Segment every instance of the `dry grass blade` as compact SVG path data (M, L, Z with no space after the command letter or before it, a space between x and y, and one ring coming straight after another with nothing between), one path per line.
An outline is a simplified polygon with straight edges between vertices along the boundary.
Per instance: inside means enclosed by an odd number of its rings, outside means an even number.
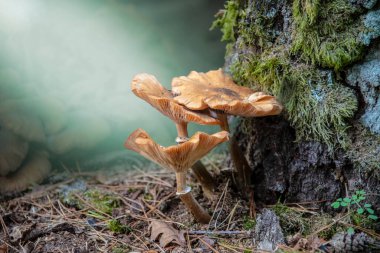
M319 233L329 228L340 221L341 220L349 216L349 213L348 213L343 216L335 220L331 223L321 228L309 235L308 234L308 238L311 237L318 235Z
M211 217L211 219L208 225L208 229L210 228L211 222L211 220L212 222L216 213L216 210L218 210L219 205L222 199L223 199L222 206L223 208L225 198L229 183L229 179L226 183L225 187L218 201L213 213ZM217 218L216 216L214 228L216 231L217 227L217 221L219 217L220 213L219 211Z
M134 166L132 167L143 174L142 176L151 178L155 180L157 182L161 183L161 184L166 186L169 187L174 187L166 181L165 181L158 177L156 177L152 175L148 174L142 170L137 167L138 166ZM156 182L151 182L154 183Z
M196 237L201 241L202 241L203 245L204 244L209 248L215 253L219 253L219 251L217 250L204 240L200 237Z
M380 240L380 234L379 234L372 230L368 229L352 224L346 223L342 221L338 220L340 221L337 222L345 226L349 227L353 227L368 234L377 239Z
M250 235L250 232L248 231L228 231L230 230L224 231L215 231L199 230L195 230L193 231L189 231L188 234L193 235L206 235L223 236L228 236L245 235Z
M243 252L241 251L237 251L236 248L230 245L223 243L219 242L218 245L220 245L220 246L225 248L233 252L238 253ZM245 250L243 249L237 248L237 249L241 250Z
M3 219L2 215L0 215L0 221L3 231L6 236L6 238L7 240L9 236L9 232L7 227Z

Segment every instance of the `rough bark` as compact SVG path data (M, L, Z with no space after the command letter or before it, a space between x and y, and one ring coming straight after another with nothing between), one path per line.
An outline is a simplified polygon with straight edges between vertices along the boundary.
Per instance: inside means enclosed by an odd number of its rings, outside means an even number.
M367 199L379 212L380 204L380 165L380 98L380 44L377 38L380 34L379 23L380 4L375 1L345 1L344 8L356 11L354 15L347 17L347 27L353 26L346 31L339 23L329 26L336 34L321 36L321 40L330 35L330 40L321 42L320 48L342 35L351 36L357 41L357 52L344 51L345 55L339 55L340 45L325 54L334 56L335 61L328 58L317 58L325 52L307 51L307 43L300 45L298 51L292 51L296 40L300 38L297 18L301 19L309 14L295 14L297 2L302 6L303 1L255 1L235 1L235 7L228 7L227 12L243 10L234 23L225 19L221 22L227 30L227 24L233 27L234 35L229 38L225 69L230 72L238 82L277 94L284 102L286 109L282 116L243 120L236 130L236 134L240 147L244 150L253 171L252 179L256 200L266 204L272 204L280 200L287 202L314 202L311 206L331 210L330 203L338 198L362 189L368 193ZM310 87L310 104L317 103L317 110L311 114L313 107L307 108L292 106L308 93L297 96L300 74L306 88ZM323 20L329 18L333 22L342 22L331 15L321 6L314 26L331 25ZM352 107L350 113L337 115L336 121L328 118L337 111L353 105L342 101L346 93L348 99L357 103L357 111ZM272 66L267 57L287 63ZM355 33L354 28L361 26L366 32ZM334 94L329 103L324 100L329 94ZM313 127L320 124L327 127L321 130ZM304 69L308 74L299 73L297 69ZM318 112L327 108L326 115ZM330 2L321 1L322 6ZM309 38L300 36L305 42ZM263 70L263 63L268 69ZM309 30L314 31L312 25Z

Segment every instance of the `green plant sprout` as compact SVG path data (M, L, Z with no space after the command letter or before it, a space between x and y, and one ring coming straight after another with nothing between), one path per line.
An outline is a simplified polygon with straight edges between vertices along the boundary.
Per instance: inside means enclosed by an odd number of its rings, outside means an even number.
M243 228L246 230L250 230L254 228L256 224L256 220L251 218L248 216L244 216L243 221Z
M335 209L337 209L340 207L347 208L350 212L350 209L352 209L355 215L356 212L357 214L365 217L372 221L374 221L378 220L378 216L376 216L371 204L367 203L363 203L363 200L367 199L365 198L366 193L364 190L359 190L354 193L357 193L351 196L352 197L339 198L334 202L330 205ZM347 230L348 235L349 234L353 234L354 233L354 229L350 226ZM362 219L359 218L358 220L360 223Z
M116 233L127 233L132 231L132 228L126 225L123 225L120 221L115 218L111 218L111 219L102 214L95 211L90 210L87 214L89 216L95 218L104 222L109 230Z

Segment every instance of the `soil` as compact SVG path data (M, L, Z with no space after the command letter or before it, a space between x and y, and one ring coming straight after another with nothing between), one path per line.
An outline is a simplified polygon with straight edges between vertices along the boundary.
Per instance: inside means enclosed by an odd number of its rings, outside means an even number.
M204 225L198 224L175 195L175 174L151 164L145 164L128 172L122 170L78 171L69 171L52 176L42 186L37 186L18 196L3 197L1 204L0 252L110 252L114 253L129 252L222 252L265 252L255 249L259 243L254 233L264 234L254 228L261 227L250 214L256 215L255 211L250 209L249 201L243 200L231 186L231 174L223 155L215 155L202 161L217 178L218 187L213 202L203 196L202 191L191 174L189 177L195 198L212 216L211 223ZM288 245L284 242L274 247L280 252L303 250L303 252L313 252L327 242L320 237L306 238L294 225L294 236L284 231ZM317 215L314 209L298 204L283 210L297 210L298 214ZM323 232L335 224L322 223L312 231ZM152 229L157 229L152 222L159 222L161 231L154 231L158 236L152 236ZM283 217L277 218L274 213L268 218L277 222ZM275 224L277 230L282 228ZM303 246L298 245L303 242Z

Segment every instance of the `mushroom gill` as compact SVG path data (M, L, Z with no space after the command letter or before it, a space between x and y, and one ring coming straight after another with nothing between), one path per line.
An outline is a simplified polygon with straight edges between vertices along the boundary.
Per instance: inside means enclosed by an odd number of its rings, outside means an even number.
M211 135L205 134L207 133L198 132L185 142L177 145L166 147L159 146L143 129L138 129L130 135L125 143L125 147L138 153L148 159L164 167L175 171L177 183L177 193L186 206L199 222L206 223L210 220L210 216L208 214L191 195L191 188L186 185L186 172L195 162L204 156L219 144L228 140L228 132L224 131Z
M184 172L190 168L195 162L204 156L216 146L221 143L228 140L228 132L223 131L210 135L202 132L198 132L191 137L188 141L177 145L166 147L161 146L154 141L143 129L137 129L130 135L125 143L125 147L136 152L150 160L164 167L169 168L176 172Z
M203 125L218 125L220 121L203 113L197 112L192 111L181 105L177 103L174 99L172 94L162 86L154 76L144 73L135 76L131 84L131 89L134 94L147 102L152 106L165 115L171 119L176 123L183 123L192 122L197 123Z
M193 71L187 76L173 78L172 83L172 90L175 95L174 100L192 110L204 110L209 108L227 113L228 114L249 117L256 117L272 115L278 115L282 110L282 105L277 101L275 97L266 94L262 92L256 92L250 88L239 86L233 82L232 78L224 73L221 69L201 73Z
M181 143L188 140L188 135L187 126L188 122L192 122L204 125L216 125L220 124L220 121L201 112L192 111L177 103L174 99L172 94L162 86L154 76L144 73L135 76L131 84L131 89L134 94L147 102L163 114L170 118L176 124L177 134L176 142ZM201 161L197 161L192 168L195 176L200 183L205 194L210 199L214 199L214 195L213 192L216 187L215 181Z

